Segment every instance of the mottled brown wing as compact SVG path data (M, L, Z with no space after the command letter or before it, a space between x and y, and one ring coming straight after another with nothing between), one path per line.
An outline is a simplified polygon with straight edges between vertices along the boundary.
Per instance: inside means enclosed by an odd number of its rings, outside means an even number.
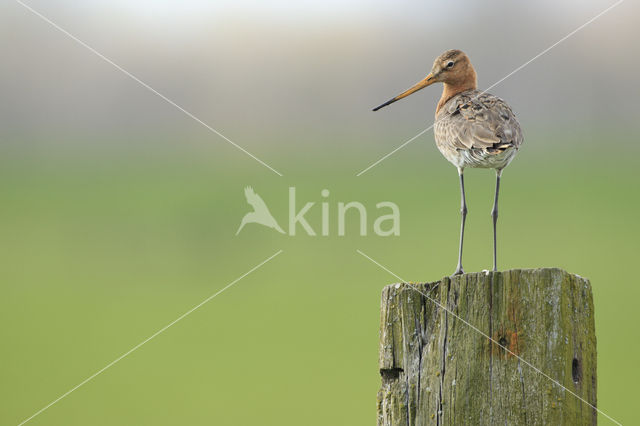
M454 149L461 150L481 149L489 153L498 153L510 147L518 148L522 141L522 132L513 112L503 100L495 96L475 90L460 94L451 99L444 107L443 115L437 121L436 132L440 132L440 137Z

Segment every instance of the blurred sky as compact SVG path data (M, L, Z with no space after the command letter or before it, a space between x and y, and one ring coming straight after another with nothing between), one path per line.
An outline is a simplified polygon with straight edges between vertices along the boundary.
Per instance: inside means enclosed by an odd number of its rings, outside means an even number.
M231 138L254 143L292 140L342 144L354 138L401 141L432 123L440 88L432 87L374 115L370 109L413 84L427 74L436 55L449 48L460 48L469 54L478 72L480 88L486 88L615 2L598 0L561 2L465 1L458 2L306 1L59 1L27 0L31 6ZM200 126L14 2L9 0L0 4L0 92L3 98L0 117L0 135L5 142L45 139L114 144L121 139L136 139L135 135L177 137L194 133L205 136ZM640 86L637 81L640 62L637 56L639 3L626 1L491 91L510 102L525 128L627 129L636 132Z

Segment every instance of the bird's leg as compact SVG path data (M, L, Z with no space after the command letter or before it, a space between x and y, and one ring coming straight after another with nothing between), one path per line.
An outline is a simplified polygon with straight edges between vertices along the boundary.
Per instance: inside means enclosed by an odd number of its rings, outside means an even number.
M497 271L497 232L496 228L498 216L498 202L500 182L502 170L497 168L496 173L496 182L494 204L491 213L493 224L493 272Z
M459 177L460 181L461 197L461 226L459 246L459 251L458 262L456 270L453 275L463 274L464 272L462 264L462 255L463 247L464 231L465 223L467 212L467 208L465 194L464 183L463 168L458 168Z

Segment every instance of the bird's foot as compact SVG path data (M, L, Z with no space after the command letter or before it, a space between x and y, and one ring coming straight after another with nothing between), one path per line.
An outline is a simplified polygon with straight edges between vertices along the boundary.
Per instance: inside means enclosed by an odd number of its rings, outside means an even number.
M464 274L464 271L461 265L459 265L456 270L451 276L454 277L452 276L460 275Z

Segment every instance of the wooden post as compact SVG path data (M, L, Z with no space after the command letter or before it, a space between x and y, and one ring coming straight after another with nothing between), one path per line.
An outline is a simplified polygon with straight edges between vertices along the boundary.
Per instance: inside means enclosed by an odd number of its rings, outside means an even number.
M382 294L379 364L382 382L378 397L378 425L538 425L585 425L597 423L596 403L596 344L592 293L589 281L560 269L547 268L541 269L467 274L443 279L439 282L422 284L397 284L386 286ZM490 337L512 353L483 336L480 331ZM565 390L562 386L586 400L588 404ZM523 361L539 369L542 374ZM465 324L460 318L477 328ZM550 378L563 385L558 386Z

